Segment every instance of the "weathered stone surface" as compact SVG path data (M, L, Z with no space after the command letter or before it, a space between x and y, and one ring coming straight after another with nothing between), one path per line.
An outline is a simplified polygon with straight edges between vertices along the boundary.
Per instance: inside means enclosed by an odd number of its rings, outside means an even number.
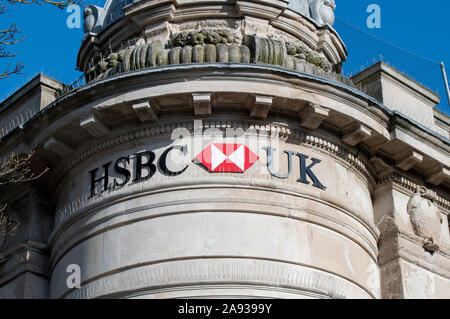
M73 153L74 152L73 148L66 144L66 143L59 140L53 137L52 137L46 141L44 145L44 149L45 149L56 154L60 157L63 158Z
M217 50L217 62L229 62L229 53L228 46L225 44L219 44L216 46Z
M193 54L192 62L195 63L203 63L204 61L204 46L199 44L193 48L193 51L192 56Z
M231 44L233 45L229 45L228 50L229 48L229 62L236 63L240 63L241 61L241 51L239 47L240 46L235 45Z
M197 115L211 115L212 113L212 94L210 93L194 93L192 96L194 107L194 114Z
M133 48L128 48L127 50L126 48L124 55L123 66L124 72L132 71L131 70L131 56L133 52Z
M169 64L169 54L171 50L169 49L165 49L160 52L157 58L157 66L164 66Z
M27 186L48 191L44 205L35 195L25 196L21 188L6 191L13 218L19 218L25 228L16 236L0 240L0 297L109 298L199 298L222 296L272 298L448 298L450 289L448 171L448 140L438 134L448 133L448 121L432 112L435 96L391 72L394 85L379 84L377 76L366 74L371 86L383 96L394 96L393 107L382 105L361 92L326 79L352 84L338 74L347 53L335 30L320 26L287 8L287 1L269 0L240 1L142 0L125 7L125 15L101 34L86 35L78 57L78 66L88 74L90 83L80 89L67 86L67 94L42 112L55 98L46 99L45 90L56 85L26 86L0 106L1 154L36 147L37 164L51 167L51 173ZM73 290L67 286L67 265L80 265L82 287ZM423 112L421 126L392 109L400 103ZM155 39L165 43L145 72L122 72L147 68L147 52ZM183 63L181 52L187 46L191 46L190 60L199 64L151 69L151 67ZM220 65L200 65L202 48L205 62L227 61ZM210 146L211 160L195 156ZM20 120L29 104L33 104L30 117ZM110 132L97 138L101 124ZM121 48L129 35L131 50ZM243 145L259 157L246 156ZM218 58L217 45L228 53ZM178 34L176 47L167 39ZM59 144L71 145L72 153ZM246 34L245 46L238 41ZM297 70L323 78L300 74ZM41 242L35 246L29 239ZM225 171L234 164L233 172ZM247 62L260 65L240 65Z
M317 105L312 104L307 107L307 108L303 114L302 112L301 121L301 125L306 128L316 130L329 115L329 110L326 109Z
M259 62L263 63L268 64L270 63L269 58L270 54L269 41L268 39L261 39L261 54Z
M181 55L181 63L185 64L188 63L192 63L192 46L188 45L182 48Z
M139 58L139 63L140 69L145 69L147 66L147 62L146 57L147 59L147 53L148 49L150 46L150 44L146 44L144 45L143 45L140 51Z
M204 61L208 63L213 63L217 61L217 59L216 46L212 44L206 44L204 50L204 55L205 57Z
M250 50L247 46L243 45L241 45L240 48L241 59L241 63L250 63L251 59L251 54Z
M172 64L180 64L181 58L181 52L182 48L178 47L177 47L173 49L172 49L169 54L169 63Z
M169 41L169 57L166 64L164 58L157 63L157 57L164 48L164 41L158 39L155 43L138 45L115 54L99 62L94 69L89 69L88 78L98 80L123 72L136 70L157 65L164 65L186 63L212 63L216 62L249 63L260 63L276 65L303 72L340 81L348 85L353 86L351 81L330 71L333 66L317 53L308 49L301 45L287 42L253 36L245 36L245 45L239 45L242 39L232 30L223 30L219 31L208 30L183 32L176 35ZM286 58L290 56L295 58Z
M259 118L263 119L267 117L271 108L272 108L273 102L273 97L270 96L256 95L252 101L250 116L251 117Z
M154 109L151 107L149 102L141 102L139 103L134 103L132 106L133 111L137 114L141 122L145 122L152 121L156 120L158 118Z
M296 69L295 64L294 58L291 56L286 56L284 59L283 63L283 67L287 68L288 69Z
M169 42L172 46L177 47L175 46L183 47L187 45L194 46L200 44L213 44L215 45L220 43L227 44L241 44L242 39L242 35L238 31L230 29L204 29L199 31L185 31L175 34L169 38Z
M160 40L158 40L153 42L148 46L147 53L146 63L147 67L152 67L157 65L156 60L161 51L165 48L164 42Z
M414 151L410 153L401 160L397 162L396 166L401 169L407 171L413 167L417 164L421 163L423 160L423 155Z
M104 124L96 117L93 115L87 117L80 120L80 127L81 127L87 130L93 137L98 138L104 137L110 133L110 129Z
M351 130L346 134L342 137L342 141L346 144L353 146L354 146L360 143L371 136L372 134L371 129L366 126L362 124L361 124L356 127L356 128Z

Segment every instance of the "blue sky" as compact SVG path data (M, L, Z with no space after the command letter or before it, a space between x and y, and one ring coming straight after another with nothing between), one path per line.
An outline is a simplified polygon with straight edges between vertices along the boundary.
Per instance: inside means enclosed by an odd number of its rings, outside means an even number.
M450 27L448 20L450 9L450 0L434 0L427 2L416 0L336 0L337 6L336 13L337 19L335 27L349 50L348 62L344 63L344 73L354 74L378 60L381 54L383 59L432 89L441 95L441 110L450 113L445 92L443 88L439 66L436 62L443 61L450 74ZM11 94L33 76L41 72L65 82L71 82L82 74L75 69L77 51L81 42L82 29L70 29L65 25L69 13L50 6L24 5L10 6L8 13L1 16L0 28L6 27L13 22L17 24L26 40L12 48L18 55L16 59L1 59L0 67L4 68L8 62L22 61L26 67L23 71L23 75L16 75L4 80L0 80L0 100ZM366 11L369 4L378 4L381 9L381 29L368 29L366 22L369 15ZM392 43L406 51L401 50L369 36L371 35ZM87 4L104 4L103 0L86 0Z

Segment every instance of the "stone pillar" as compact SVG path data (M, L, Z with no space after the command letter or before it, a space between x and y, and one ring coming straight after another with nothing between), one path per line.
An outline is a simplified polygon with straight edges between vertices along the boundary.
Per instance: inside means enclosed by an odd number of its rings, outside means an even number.
M50 272L49 257L46 244L52 225L52 219L53 211L45 195L32 188L28 185L20 190L15 190L17 195L14 199L8 206L8 213L12 220L20 224L13 234L0 238L0 251L1 255L0 264L0 299L7 298L18 298L37 299L49 297L49 276Z
M374 196L374 208L375 220L381 233L379 241L379 260L381 283L381 297L393 299L404 298L408 299L425 298L445 298L448 294L450 287L449 273L450 265L447 258L449 251L449 241L448 220L444 213L444 208L439 205L436 194L404 179L395 179L379 187Z

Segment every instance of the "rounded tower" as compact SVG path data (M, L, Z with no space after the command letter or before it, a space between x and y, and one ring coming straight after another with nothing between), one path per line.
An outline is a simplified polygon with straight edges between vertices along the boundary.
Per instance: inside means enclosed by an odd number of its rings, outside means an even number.
M427 259L419 257L433 252L444 277L448 274L448 243L448 201L444 195L448 190L448 130L446 138L395 111L356 88L351 80L341 75L341 66L347 55L345 45L333 27L335 2L331 0L142 0L138 1L108 0L104 7L89 6L85 12L84 34L76 65L84 72L86 84L70 91L42 111L39 119L26 127L29 143L53 170L46 178L54 207L54 221L48 241L51 298L176 298L180 297L337 298L374 298L399 296L393 283L405 269L393 251L410 247L419 263ZM408 199L414 196L415 217L427 200L431 203L424 218L436 219L426 237L414 232L407 213ZM68 286L68 268L78 265L82 279L80 288ZM371 74L354 78L360 88L373 89ZM436 100L435 95L410 83L426 99ZM383 74L396 75L384 64ZM431 142L443 152L428 150Z
M79 298L112 297L377 297L377 292L367 285L368 267L376 265L377 247L370 192L373 181L367 168L340 144L336 133L358 130L361 119L371 124L382 138L388 133L362 106L353 107L352 82L340 75L340 67L346 56L346 48L334 29L323 21L332 21L334 2L330 1L171 1L108 1L104 8L90 6L85 11L86 31L78 57L78 67L84 71L88 87L74 96L72 119L60 125L76 125L83 148L61 172L55 230L51 237L53 271L50 296ZM71 291L66 285L66 266L77 263L82 270L82 288ZM352 145L359 137L347 137Z

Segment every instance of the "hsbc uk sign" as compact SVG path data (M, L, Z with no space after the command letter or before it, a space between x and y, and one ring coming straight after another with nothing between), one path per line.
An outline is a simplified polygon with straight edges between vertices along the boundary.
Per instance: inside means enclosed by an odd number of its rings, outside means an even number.
M183 146L173 146L166 148L158 159L153 151L143 151L118 158L90 171L89 170L90 190L90 199L104 192L120 188L132 184L143 182L152 178L157 171L166 176L177 176L183 174L189 167L188 163L180 169L169 168L169 155L174 154L185 158L188 152L188 145ZM204 167L211 173L243 173L250 169L261 158L246 145L241 144L211 143L196 156L193 162ZM315 187L323 190L327 189L314 174L314 168L322 162L318 159L311 158L307 155L289 150L283 151L287 156L287 174L278 173L274 165L274 155L277 150L271 147L263 147L267 154L267 170L273 176L280 179L287 179L292 175L294 158L298 158L299 170L300 174L297 182L305 184L311 184Z

